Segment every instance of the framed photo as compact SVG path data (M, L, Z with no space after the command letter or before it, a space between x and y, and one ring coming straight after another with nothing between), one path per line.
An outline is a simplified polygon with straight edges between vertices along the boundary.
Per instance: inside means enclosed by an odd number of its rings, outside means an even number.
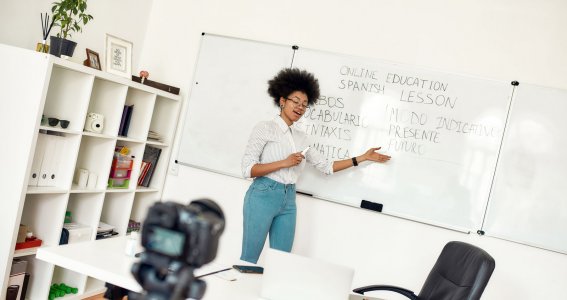
M127 41L117 37L107 34L106 37L106 70L107 72L125 77L129 79L131 78L132 60L132 50L133 46L132 42Z
M99 54L90 49L87 48L86 51L87 58L84 62L84 65L95 69L102 70L100 61Z

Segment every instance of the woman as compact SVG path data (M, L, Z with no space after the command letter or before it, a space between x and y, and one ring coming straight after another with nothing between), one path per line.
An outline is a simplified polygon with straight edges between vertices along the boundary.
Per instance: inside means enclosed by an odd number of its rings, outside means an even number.
M272 120L261 122L255 126L248 142L242 162L242 171L245 178L255 178L246 194L244 202L244 222L241 260L256 263L260 255L268 233L270 238L270 247L290 253L293 243L296 223L295 184L305 165L304 159L323 173L329 175L365 161L386 162L391 157L375 152L381 148L372 148L362 155L348 159L331 162L327 160L315 149L306 149L310 145L306 133L292 125L303 116L307 107L315 103L319 96L318 80L310 73L296 69L282 69L269 83L268 92L276 105L280 107L280 114Z

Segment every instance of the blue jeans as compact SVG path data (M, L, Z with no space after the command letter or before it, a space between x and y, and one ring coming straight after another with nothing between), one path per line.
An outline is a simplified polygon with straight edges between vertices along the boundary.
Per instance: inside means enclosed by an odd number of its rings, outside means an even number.
M262 251L268 233L271 248L283 251L290 252L292 247L294 238L296 221L296 192L294 184L283 184L266 177L258 177L253 182L245 195L243 213L243 235L241 259L256 264Z

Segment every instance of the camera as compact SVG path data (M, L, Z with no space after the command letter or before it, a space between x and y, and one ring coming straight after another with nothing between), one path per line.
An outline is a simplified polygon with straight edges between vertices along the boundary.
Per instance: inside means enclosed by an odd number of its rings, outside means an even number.
M103 129L104 123L104 115L96 113L87 113L87 117L85 123L84 130L87 131L97 133L101 133Z
M205 282L194 277L194 270L211 261L216 257L219 239L225 227L224 215L220 207L213 201L209 199L193 200L188 206L173 202L158 202L150 207L142 228L141 243L145 250L140 257L140 261L134 264L131 271L144 290L143 294L130 293L129 299L184 299L188 298L199 299L203 297L206 287Z

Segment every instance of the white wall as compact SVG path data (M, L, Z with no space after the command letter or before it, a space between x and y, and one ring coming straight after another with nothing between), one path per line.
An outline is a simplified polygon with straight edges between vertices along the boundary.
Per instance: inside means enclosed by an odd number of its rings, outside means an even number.
M82 63L86 58L86 47L98 53L104 68L106 33L119 37L125 40L133 42L132 73L137 74L139 70L139 58L144 42L147 24L153 0L97 0L88 2L87 12L93 16L93 20L83 27L83 32L74 33L70 39L78 43L71 61ZM40 14L47 12L51 15L51 8L53 0L0 0L0 43L6 44L28 49L35 49L36 43L41 42L42 34ZM54 26L50 35L56 35L60 28Z
M153 79L181 87L186 97L189 92L202 31L212 33L283 44L296 44L300 46L429 67L446 71L502 80L513 80L563 88L567 88L567 37L564 33L567 23L564 13L567 8L567 2L558 0L541 2L509 0L494 1L424 0L284 1L247 0L231 1L162 0L154 2L142 59ZM496 269L482 299L560 299L567 291L567 256L492 238L464 234L319 200L298 196L298 229L293 252L339 262L356 268L355 285L382 283L399 285L418 291L444 244L452 240L462 240L479 246L493 255L496 261ZM237 260L240 251L242 198L248 185L248 181L181 166L178 176L168 176L164 197L185 202L203 196L210 197L221 204L227 216L227 228L223 236L219 258ZM246 101L246 95L235 95L234 101Z

